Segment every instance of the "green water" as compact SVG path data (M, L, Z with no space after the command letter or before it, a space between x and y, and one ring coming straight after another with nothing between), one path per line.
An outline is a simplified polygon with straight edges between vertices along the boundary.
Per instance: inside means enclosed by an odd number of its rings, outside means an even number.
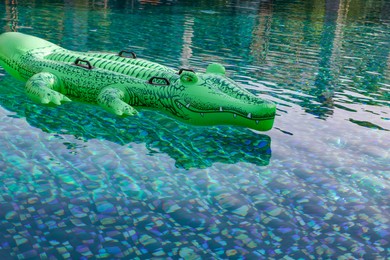
M385 0L245 1L19 1L6 0L0 3L0 31L17 31L38 36L72 50L85 51L115 51L131 49L139 56L174 68L187 67L203 72L210 62L221 62L226 68L229 76L260 97L274 101L278 110L273 130L260 133L243 128L226 126L198 127L186 125L157 112L144 110L138 117L118 118L107 113L97 106L73 102L55 108L36 105L25 96L22 82L15 80L0 67L0 259L118 259L149 259L154 257L164 259L384 259L390 255L390 208L390 158L390 2Z

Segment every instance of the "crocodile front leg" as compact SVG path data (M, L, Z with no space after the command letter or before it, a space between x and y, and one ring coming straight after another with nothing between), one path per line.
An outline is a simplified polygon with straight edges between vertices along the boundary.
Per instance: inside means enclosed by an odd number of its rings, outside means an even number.
M56 76L50 73L46 72L42 72L34 75L26 82L25 89L27 96L35 102L43 104L52 104L59 105L63 102L67 102L72 101L68 97L56 91L60 86L60 82Z
M119 116L123 116L134 115L138 113L135 109L125 102L124 103L125 97L125 93L121 89L117 88L114 86L110 86L103 89L98 96L97 101L98 104L109 112L115 114Z

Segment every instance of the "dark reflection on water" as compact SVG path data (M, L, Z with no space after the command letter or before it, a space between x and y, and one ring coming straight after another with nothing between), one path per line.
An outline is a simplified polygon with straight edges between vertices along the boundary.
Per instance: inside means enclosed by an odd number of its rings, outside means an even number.
M7 0L0 3L0 27L2 31L18 31L39 36L69 49L113 51L130 48L139 56L173 67L190 67L203 72L209 62L220 62L226 66L229 76L257 95L275 101L278 105L278 113L273 130L264 134L233 127L192 127L177 122L157 112L144 111L140 117L121 119L107 114L98 107L80 103L72 103L56 108L37 106L25 97L21 84L0 70L0 258L102 258L227 259L299 259L385 259L389 254L389 152L388 145L390 125L390 2L381 0L342 0L182 1L176 0L26 1Z

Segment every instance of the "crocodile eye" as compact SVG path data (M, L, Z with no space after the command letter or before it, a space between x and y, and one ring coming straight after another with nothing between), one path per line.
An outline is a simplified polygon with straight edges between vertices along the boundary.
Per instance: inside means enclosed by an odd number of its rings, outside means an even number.
M226 71L224 66L218 63L211 63L213 64L209 64L206 70L206 73L216 74L225 75Z
M194 81L193 78L192 78L187 75L183 76L182 80L189 83Z
M185 71L181 73L180 80L184 85L188 85L195 84L197 81L198 83L198 76L193 72Z

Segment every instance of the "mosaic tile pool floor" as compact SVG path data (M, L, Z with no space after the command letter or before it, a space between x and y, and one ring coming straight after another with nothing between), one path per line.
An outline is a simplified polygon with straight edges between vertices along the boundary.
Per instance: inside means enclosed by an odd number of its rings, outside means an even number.
M190 67L202 72L210 62L220 62L226 66L229 76L257 95L277 103L278 111L273 130L262 133L243 128L226 126L198 127L183 124L155 111L143 110L139 116L130 118L116 118L96 106L74 102L53 108L37 105L24 96L23 83L14 79L0 67L0 259L387 259L390 255L390 212L389 208L390 188L389 146L390 134L390 4L386 1L375 0L299 1L117 1L36 1L7 1L0 3L0 26L3 31L18 31L42 37L66 48L83 51L94 50L115 51L125 48L134 50L138 56L164 64L173 68Z

